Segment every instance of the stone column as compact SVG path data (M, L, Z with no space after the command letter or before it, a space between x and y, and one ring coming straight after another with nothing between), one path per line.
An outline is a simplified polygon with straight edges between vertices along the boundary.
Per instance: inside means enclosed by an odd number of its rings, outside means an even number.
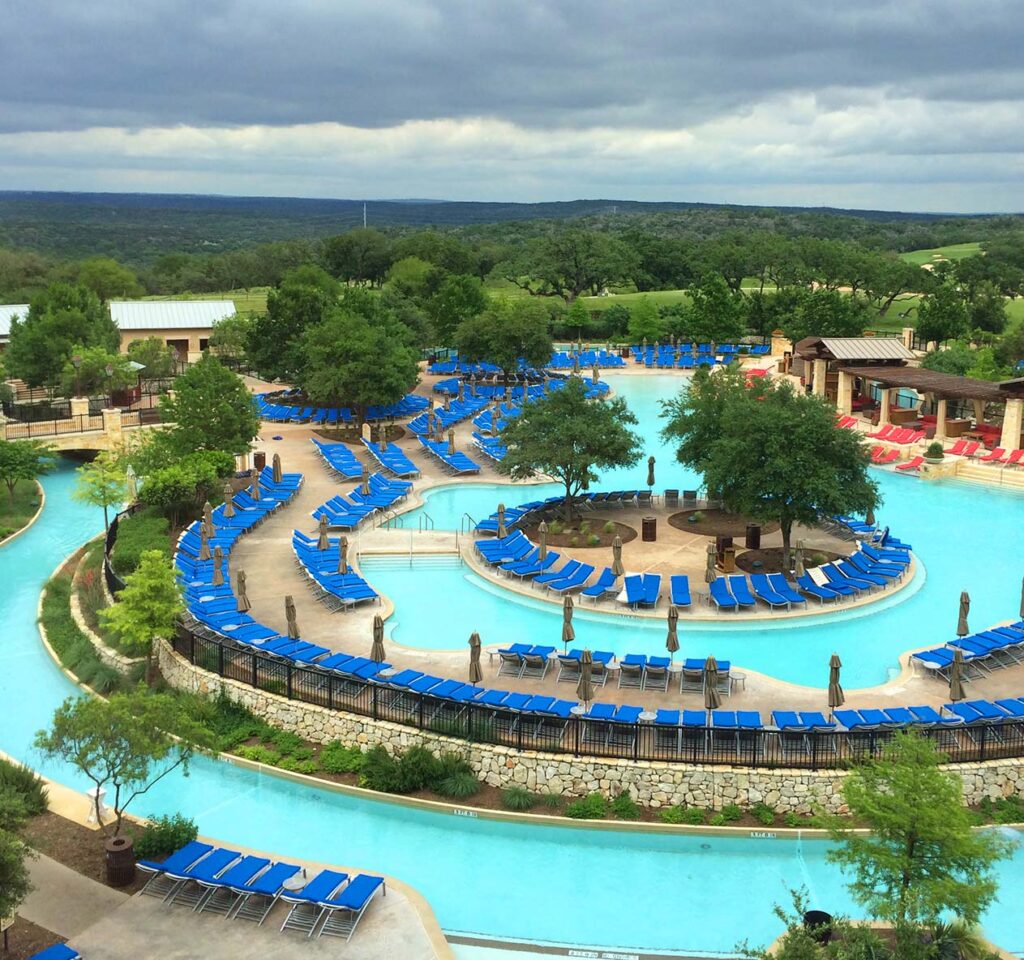
M914 328L912 327L904 327L902 330L902 340L904 345L908 350L913 348Z
M845 416L852 416L853 375L840 371L839 373L837 397L837 408L839 413Z
M72 418L79 417L88 417L89 413L89 399L86 397L72 397L70 400L70 410Z
M977 425L980 425L984 423L984 417L985 405L984 401L975 398L972 402L974 417Z
M1011 398L1006 401L1000 442L1000 446L1009 451L1016 449L1020 446L1022 423L1024 419L1024 399L1018 398Z
M773 331L771 338L771 351L770 355L773 357L781 357L788 351L792 351L792 344L790 340L783 335L781 331Z
M825 396L826 391L827 361L823 359L817 359L813 361L813 386L812 391L814 395L821 396Z
M946 398L942 398L937 400L936 423L934 440L940 442L946 441L947 402Z
M880 427L890 423L891 411L891 403L892 393L890 388L882 388L880 395L880 403L878 425Z
M122 414L120 409L116 408L107 408L102 411L103 430L106 435L109 442L109 446L112 448L120 445L123 437L122 422Z

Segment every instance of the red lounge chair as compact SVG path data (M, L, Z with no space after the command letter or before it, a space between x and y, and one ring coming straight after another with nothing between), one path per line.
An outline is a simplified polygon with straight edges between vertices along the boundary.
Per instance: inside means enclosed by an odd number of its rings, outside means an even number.
M843 416L837 423L837 427L841 429L850 429L857 423L856 418L849 416Z
M981 441L970 441L965 448L963 455L965 457L974 457L981 446Z
M1004 448L997 446L996 445L990 453L983 457L979 458L979 462L984 463L1001 463L1006 452Z
M894 462L899 456L899 451L894 449L885 450L881 448L877 454L873 455L872 460L874 464L883 465Z
M886 438L887 442L901 444L908 443L914 432L912 428L900 428Z
M1004 466L1024 466L1021 462L1022 457L1024 457L1024 449L1016 449L1010 453L1003 463Z
M964 456L968 441L964 439L958 439L951 448L950 448L944 452L948 455L957 456Z
M923 456L915 456L913 459L903 464L897 465L896 469L900 471L909 472L913 471L915 472L919 471L920 467L924 460Z
M874 439L888 439L895 429L895 425L891 424L886 424L874 433L868 434L868 437Z

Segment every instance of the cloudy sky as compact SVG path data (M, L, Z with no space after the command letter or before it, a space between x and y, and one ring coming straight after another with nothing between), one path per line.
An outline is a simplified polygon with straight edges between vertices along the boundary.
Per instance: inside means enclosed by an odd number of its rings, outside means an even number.
M1024 0L615 0L100 0L7 0L0 52L0 188L207 193L358 198L427 198L534 201L588 197L968 211L1024 211Z

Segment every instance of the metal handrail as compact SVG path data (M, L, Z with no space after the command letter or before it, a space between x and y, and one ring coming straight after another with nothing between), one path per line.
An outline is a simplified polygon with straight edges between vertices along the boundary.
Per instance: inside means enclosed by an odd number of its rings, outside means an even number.
M435 525L431 516L425 512L422 511L418 519L419 532L423 532L426 530L431 531L435 529Z
M462 517L460 520L460 532L465 533L470 533L476 528L476 522L468 512L464 512Z

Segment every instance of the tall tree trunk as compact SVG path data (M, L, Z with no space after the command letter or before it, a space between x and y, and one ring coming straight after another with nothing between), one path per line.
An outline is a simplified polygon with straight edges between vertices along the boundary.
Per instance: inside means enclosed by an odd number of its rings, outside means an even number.
M788 570L791 553L791 544L792 520L788 518L781 518L780 524L783 540L783 560L785 566Z

